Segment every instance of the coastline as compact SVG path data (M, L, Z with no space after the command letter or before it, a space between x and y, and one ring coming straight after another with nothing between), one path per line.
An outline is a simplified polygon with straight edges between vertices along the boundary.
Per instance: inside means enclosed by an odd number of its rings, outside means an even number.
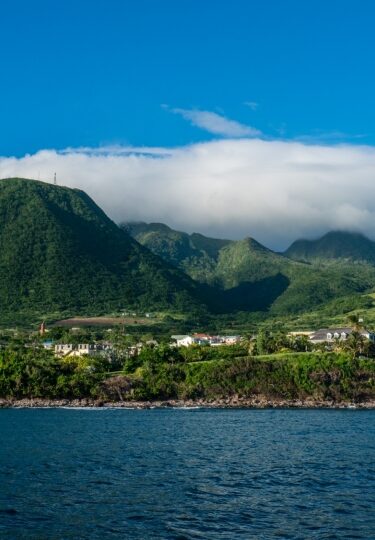
M300 408L307 409L364 409L366 410L375 409L375 399L360 402L344 401L322 400L309 398L305 399L295 399L269 398L262 396L256 396L244 398L235 396L228 398L221 398L209 400L200 399L196 400L177 400L133 401L104 401L87 398L68 400L70 399L55 399L35 398L13 399L0 398L0 408L101 408L124 409L152 409L177 408L181 409L202 408L237 409L241 408L254 409L296 409Z

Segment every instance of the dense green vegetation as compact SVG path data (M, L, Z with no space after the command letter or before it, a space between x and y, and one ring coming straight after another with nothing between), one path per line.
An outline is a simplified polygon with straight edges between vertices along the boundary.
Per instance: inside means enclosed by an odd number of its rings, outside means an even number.
M31 321L54 320L75 315L105 315L130 310L165 312L159 327L160 332L188 332L201 329L215 331L254 328L269 324L276 328L319 326L330 321L338 322L349 312L360 309L375 325L375 309L370 294L375 288L375 265L370 264L372 243L360 235L333 233L318 243L321 251L319 257L308 262L300 262L274 252L250 238L239 241L212 239L196 233L190 235L173 230L162 224L128 224L118 228L86 194L80 191L23 179L0 180L0 326L24 326ZM297 258L296 250L289 249L287 255ZM326 248L333 243L338 246L335 252ZM352 255L345 253L345 245Z
M312 397L317 399L352 400L362 400L374 396L374 361L360 360L353 364L347 355L307 353L284 354L284 355L264 357L245 357L237 359L190 364L181 368L177 376L174 372L176 368L169 368L172 374L165 370L154 374L148 372L146 379L148 392L166 397L173 393L178 397L191 398L202 397L207 399L234 395L247 396L258 394L273 398L301 398Z
M336 265L314 265L296 261L268 249L250 237L240 241L219 240L208 238L196 234L190 235L173 230L162 224L151 224L139 223L123 225L138 241L170 263L176 265L195 279L210 286L206 290L206 301L215 313L245 312L258 313L258 320L262 318L259 312L267 312L269 317L285 316L314 311L339 298L349 297L353 298L354 294L372 290L375 286L375 266L368 264L355 264L344 261Z
M375 363L373 359L355 358L346 353L321 353L315 352L274 354L269 356L249 356L244 349L224 348L220 351L207 348L207 351L185 349L181 351L159 346L156 350L145 349L138 358L127 359L123 371L114 371L118 366L107 359L87 358L56 360L51 353L37 349L31 350L8 348L0 352L0 398L64 398L68 399L90 397L98 400L215 399L233 396L247 397L257 395L269 398L302 399L309 397L315 399L348 400L361 401L375 398Z
M189 234L171 229L166 225L159 223L148 224L141 222L137 223L124 223L120 226L140 243L171 264L180 268L194 279L204 283L213 283L211 276L218 258L220 249L232 242L228 240L216 239L209 238L197 233Z
M182 272L167 264L136 242L107 217L84 192L24 179L9 179L0 181L0 304L1 322L14 322L24 317L37 318L54 313L91 314L106 313L114 309L125 309L131 307L149 309L164 309L189 312L201 310L201 302L196 284Z
M57 398L62 397L70 399L91 396L103 378L102 373L106 367L104 362L90 360L90 364L81 362L59 362L50 352L41 350L21 350L8 349L0 352L0 397L13 397L17 398L28 397L34 397Z

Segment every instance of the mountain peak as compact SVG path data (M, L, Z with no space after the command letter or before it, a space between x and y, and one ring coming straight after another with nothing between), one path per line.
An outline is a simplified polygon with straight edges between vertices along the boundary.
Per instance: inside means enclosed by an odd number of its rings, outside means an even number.
M344 260L354 262L365 262L375 264L375 243L363 234L358 232L344 231L337 231L331 231L319 238L314 240L301 239L296 241L285 251L285 255L291 259L309 262L318 260L325 261Z
M186 275L170 266L141 246L112 221L85 192L29 179L13 178L0 181L0 310L3 315L10 313L50 313L68 310L72 313L103 312L125 306L143 307L144 309L175 308L180 311L183 306L197 306L201 303L195 297L196 286Z

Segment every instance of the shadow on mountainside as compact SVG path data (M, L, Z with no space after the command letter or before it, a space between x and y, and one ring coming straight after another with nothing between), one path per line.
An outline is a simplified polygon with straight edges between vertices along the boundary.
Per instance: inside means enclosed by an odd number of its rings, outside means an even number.
M289 278L279 272L276 275L264 278L255 282L244 282L233 288L224 290L207 286L204 286L206 302L212 312L217 313L227 313L235 311L248 311L252 312L261 311L267 311L281 294L287 289L290 283Z

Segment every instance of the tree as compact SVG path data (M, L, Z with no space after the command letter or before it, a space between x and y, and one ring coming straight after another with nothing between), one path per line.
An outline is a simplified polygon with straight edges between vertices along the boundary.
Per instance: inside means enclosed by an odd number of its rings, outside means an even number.
M288 339L287 335L283 332L279 331L272 337L272 342L273 346L272 347L273 351L271 352L278 352L283 350L284 349L290 349L294 341L292 337Z
M335 352L339 352L343 350L344 347L342 339L339 337L335 337L333 341L334 343L333 349Z
M132 379L126 376L122 375L118 375L109 378L104 381L101 385L100 389L105 398L112 400L118 400L123 401L131 392L134 386L134 383Z
M345 344L345 349L352 354L352 360L364 352L365 346L365 339L359 332L355 331L353 331L346 341Z
M355 332L360 332L361 329L363 329L363 321L359 316L358 314L349 314L348 316L348 320L352 328Z
M264 330L260 330L258 333L256 340L256 352L258 355L262 355L267 354L270 352L270 334L268 331Z

